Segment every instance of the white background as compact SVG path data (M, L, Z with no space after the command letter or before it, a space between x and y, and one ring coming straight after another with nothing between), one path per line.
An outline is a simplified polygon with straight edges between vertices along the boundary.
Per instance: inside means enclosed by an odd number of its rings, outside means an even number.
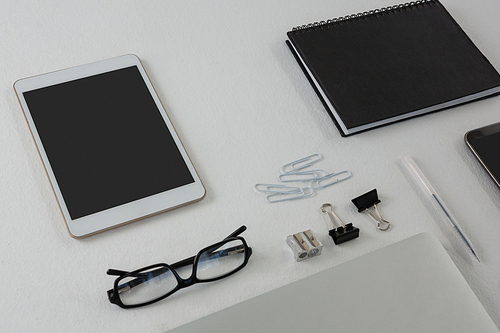
M466 131L500 121L500 97L492 98L410 120L342 139L284 42L288 29L300 25L395 4L390 1L268 0L240 1L6 1L0 2L0 222L0 268L1 274L0 331L69 331L162 332L420 232L430 232L441 241L496 325L500 327L500 192L465 146L463 137ZM138 54L208 192L204 201L81 240L72 239L67 233L64 222L12 86L17 79L130 53ZM220 282L190 287L155 305L135 310L124 310L108 302L105 290L111 289L114 278L104 274L109 267L128 270L159 262L174 262L194 254L200 249L223 238L244 223L249 229L243 234L254 252L246 269ZM330 171L351 170L353 178L318 192L314 197L269 205L252 187L257 183L275 183L281 165L314 153L321 153L325 158L317 166ZM495 0L475 1L442 0L445 6L494 66L500 70L499 2ZM412 156L459 221L484 262L475 262L453 233L430 208L400 162L404 153ZM340 218L362 229L360 238L336 247L327 236L329 226L319 208L323 202L331 202ZM297 264L285 240L286 236L310 228L325 245L321 256ZM388 232L379 232L368 215L359 214L349 200L376 187L379 191L381 213L394 225ZM331 287L348 287L348 281L332 281Z

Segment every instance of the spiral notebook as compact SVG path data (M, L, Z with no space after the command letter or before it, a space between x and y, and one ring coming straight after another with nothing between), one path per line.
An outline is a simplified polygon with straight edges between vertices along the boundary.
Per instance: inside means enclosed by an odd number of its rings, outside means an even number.
M438 0L425 0L380 9L297 27L287 33L288 38L286 42L342 135L346 136L416 116L440 110L500 93L500 75Z

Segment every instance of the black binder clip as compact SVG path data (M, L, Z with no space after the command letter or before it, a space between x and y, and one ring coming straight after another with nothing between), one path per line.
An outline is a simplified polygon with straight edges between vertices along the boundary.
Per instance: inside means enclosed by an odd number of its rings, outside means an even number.
M378 210L377 205L381 202L378 198L377 191L378 190L374 189L358 197L351 200L356 207L358 208L358 212L362 212L366 210L372 217L377 223L377 228L382 231L385 231L389 229L392 224L383 218ZM381 227L382 223L386 224L386 227L384 228ZM376 215L372 212L375 211Z
M344 224L334 212L331 203L324 203L321 207L321 211L326 214L327 214L334 227L334 229L329 230L329 234L332 238L335 244L337 245L356 238L359 237L359 229L353 226L352 223ZM336 221L342 226L336 227Z

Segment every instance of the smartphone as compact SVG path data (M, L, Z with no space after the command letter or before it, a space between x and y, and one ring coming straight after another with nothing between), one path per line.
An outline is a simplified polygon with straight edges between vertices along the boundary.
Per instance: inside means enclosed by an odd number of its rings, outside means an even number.
M465 142L493 180L500 189L500 123L496 123L487 126L469 131L465 135Z

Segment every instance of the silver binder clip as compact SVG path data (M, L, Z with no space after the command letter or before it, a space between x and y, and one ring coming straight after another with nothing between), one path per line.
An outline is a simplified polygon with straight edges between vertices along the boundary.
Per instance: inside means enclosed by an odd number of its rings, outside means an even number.
M391 223L383 218L378 210L377 205L381 202L378 198L377 191L378 190L374 189L358 197L351 200L356 207L358 208L358 212L362 212L366 210L369 214L377 223L377 228L382 231L385 231L389 229L391 225ZM384 229L380 226L385 223L386 227Z

